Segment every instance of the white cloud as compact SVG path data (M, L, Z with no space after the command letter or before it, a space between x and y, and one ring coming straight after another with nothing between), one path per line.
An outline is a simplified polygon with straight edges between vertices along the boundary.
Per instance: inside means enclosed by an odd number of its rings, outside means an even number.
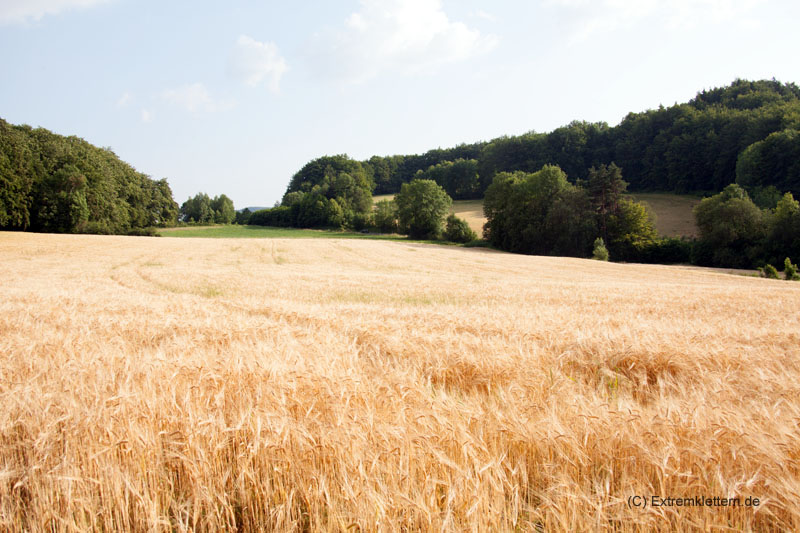
M191 113L204 112L213 112L228 109L233 106L233 102L214 100L203 83L194 83L163 91L161 95L162 99L172 104L183 108Z
M483 10L479 9L471 13L472 16L486 20L492 22L496 22L497 18L496 16Z
M120 107L125 107L131 103L132 97L130 93L126 91L120 97L117 102L117 106Z
M430 70L443 64L465 60L490 50L498 43L494 35L484 35L460 22L451 21L443 10L440 0L360 0L360 9L346 18L344 30L322 38L320 55L324 65L335 70L334 75L355 82L364 81L386 71L397 70L408 73Z
M140 113L141 121L144 123L148 123L152 122L154 117L152 112L149 110L142 108Z
M268 88L274 92L278 92L280 79L288 69L286 62L280 54L276 45L271 42L260 42L248 36L243 35L238 38L235 48L229 58L228 70L231 75L250 86L255 87L266 79Z
M24 23L30 21L37 21L47 15L54 15L71 9L92 7L92 6L108 2L110 0L0 0L0 24L9 23Z
M596 35L610 33L645 23L662 26L672 30L686 30L705 24L737 23L744 27L750 26L756 22L749 16L755 7L766 0L547 0L548 5L566 10L575 22L577 27L572 36L573 42L582 42Z

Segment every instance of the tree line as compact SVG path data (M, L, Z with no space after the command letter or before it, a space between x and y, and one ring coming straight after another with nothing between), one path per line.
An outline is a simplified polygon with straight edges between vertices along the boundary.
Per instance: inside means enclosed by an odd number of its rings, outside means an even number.
M535 173L518 172L498 174L485 193L484 209L487 220L483 233L488 242L499 249L526 254L588 257L600 250L605 259L652 263L690 263L704 266L754 268L774 264L790 264L800 261L800 205L788 191L777 201L775 207L759 207L740 184L730 184L717 194L703 199L693 210L700 237L693 240L659 237L655 229L653 216L646 205L623 196L628 184L622 178L622 170L613 163L590 168L588 180L570 183L564 171L557 166L547 164Z
M11 125L0 118L0 229L57 232L121 234L147 234L153 232L147 228L176 224L178 208L166 179L154 180L122 161L108 148L97 148L79 137L57 135L45 129Z
M781 83L775 80L735 80L730 86L701 91L689 102L627 115L615 128L603 122L595 123L576 121L547 133L532 132L518 136L504 136L490 141L432 150L420 155L374 156L360 163L375 185L375 194L397 193L403 184L421 176L437 181L453 198L481 198L498 173L519 171L533 173L547 164L558 165L571 179L585 178L590 168L614 162L624 170L631 190L685 193L716 193L732 182L742 185L760 203L773 207L780 197L774 190L791 192L800 196L800 89L795 83Z

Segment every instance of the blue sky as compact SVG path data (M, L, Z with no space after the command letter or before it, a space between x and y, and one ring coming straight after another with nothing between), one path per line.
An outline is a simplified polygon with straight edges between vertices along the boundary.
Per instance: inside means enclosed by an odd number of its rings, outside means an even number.
M629 112L687 101L701 89L730 84L735 78L775 78L783 82L800 82L800 31L800 3L795 0L461 0L247 1L55 0L0 0L0 117L12 123L39 126L113 149L122 159L155 178L167 178L179 203L198 192L229 195L237 207L272 204L281 197L292 174L316 156L343 153L362 160L372 155L406 154L536 130L544 133L573 120L605 121L614 126Z

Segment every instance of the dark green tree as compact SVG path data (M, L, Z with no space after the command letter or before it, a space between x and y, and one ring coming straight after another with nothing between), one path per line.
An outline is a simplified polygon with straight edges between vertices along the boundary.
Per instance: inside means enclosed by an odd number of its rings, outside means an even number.
M608 232L609 218L618 211L621 198L627 187L627 183L622 178L621 169L612 162L610 165L601 165L589 169L588 187L597 216L600 233L606 243L610 242Z
M125 233L155 225L169 225L175 222L178 209L166 180L155 181L122 162L110 148L98 148L77 137L66 137L55 134L45 129L10 125L0 118L0 228L5 229L64 232Z
M239 211L237 211L234 222L239 225L245 225L249 224L252 213L247 207Z
M791 193L786 193L778 202L769 220L767 244L768 254L767 261L778 263L780 257L787 257L796 262L800 262L800 203L796 201Z
M477 234L469 225L466 221L458 217L454 214L450 214L447 219L444 234L444 239L451 242L460 243L467 243L477 239Z
M452 204L452 200L441 186L431 180L422 180L416 179L408 183L404 183L394 199L397 206L398 218L400 232L406 234L415 239L438 239L442 233L444 219Z
M750 145L739 155L736 166L736 183L746 188L764 187L771 185L779 190L792 192L800 194L800 131L793 129L788 129L771 133L764 139Z
M702 200L694 209L695 220L700 234L700 241L696 247L701 254L695 259L701 264L743 268L753 267L763 253L763 241L767 229L763 213L751 200L744 189L735 184L731 184L718 194Z
M585 257L591 252L591 246L596 233L595 219L589 197L585 190L570 184L565 173L558 166L546 165L534 173L499 173L486 192L483 209L488 220L484 227L484 237L494 246L512 252L542 255L563 255Z

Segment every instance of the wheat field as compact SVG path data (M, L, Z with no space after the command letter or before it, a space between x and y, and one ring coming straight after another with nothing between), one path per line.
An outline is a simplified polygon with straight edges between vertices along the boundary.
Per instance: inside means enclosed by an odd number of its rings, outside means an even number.
M182 239L0 233L0 531L665 531L800 531L800 284L677 267L610 264L577 259L518 256L488 250L378 241ZM678 507L673 498L717 498L716 504Z

